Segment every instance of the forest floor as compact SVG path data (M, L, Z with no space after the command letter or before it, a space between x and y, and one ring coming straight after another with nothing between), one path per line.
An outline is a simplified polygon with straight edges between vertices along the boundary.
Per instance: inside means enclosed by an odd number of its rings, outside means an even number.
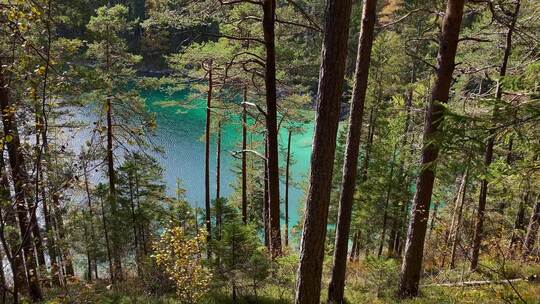
M365 263L353 263L349 266L347 286L345 291L347 303L378 304L394 303L411 304L464 304L503 303L540 304L540 265L505 264L504 272L494 271L495 267L484 264L491 270L472 273L464 271L466 265L460 265L454 270L446 270L425 275L422 284L420 297L407 300L399 300L394 297L396 290L399 266L390 260L384 261L376 260ZM116 304L184 304L174 293L173 287L161 290L158 296L148 290L152 288L163 288L164 282L148 282L144 284L141 280L129 279L111 289L105 281L90 283L74 280L63 290L48 290L46 304L60 304L75 303L80 304L93 303ZM237 282L238 286L245 286L237 290L237 302L233 301L230 285L224 282L219 288L214 287L198 304L284 304L293 303L294 291L294 271L287 281L280 281L280 285L268 284L254 288L247 282ZM460 286L459 282L485 282L472 286ZM437 286L437 284L459 283L455 286ZM326 290L323 289L321 298L326 299ZM491 281L496 283L488 284L484 281ZM523 280L511 280L522 277ZM536 276L534 280L526 279ZM323 279L327 282L327 274Z
M429 304L472 303L476 304L491 303L517 303L540 304L540 283L536 282L517 282L513 287L520 291L518 296L508 285L487 285L471 287L425 287L420 298L400 301L390 296L384 295L377 295L372 293L359 291L347 292L348 303L365 303L382 304L391 303L414 304ZM68 292L53 295L44 303L51 304L78 303L82 304L89 303L120 304L183 304L173 294L158 296L151 296L144 293L141 289L129 284L120 287L114 290L110 290L103 284L78 284L70 287ZM282 298L272 289L262 289L258 297L250 297L238 298L237 304L249 304L253 303L264 304L283 304L292 303L291 293L287 291ZM234 304L230 294L220 293L212 293L199 303L204 304Z

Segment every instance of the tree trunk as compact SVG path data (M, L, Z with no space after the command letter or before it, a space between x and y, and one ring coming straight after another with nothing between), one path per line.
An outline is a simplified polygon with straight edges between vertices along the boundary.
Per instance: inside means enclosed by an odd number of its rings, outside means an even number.
M358 161L359 148L368 78L376 17L377 0L366 0L363 5L362 25L359 36L356 63L355 81L351 103L345 158L342 174L342 185L338 215L333 263L331 278L329 285L328 298L328 303L342 303L344 290L348 246L353 200L355 190Z
M207 242L209 243L211 240L212 229L211 222L211 215L210 192L210 138L212 97L213 83L212 66L212 62L210 62L210 66L208 72L208 88L207 99L206 118L205 141L205 221L207 236ZM207 257L210 258L211 254L210 246L207 246Z
M135 208L134 190L133 189L134 187L131 174L129 172L128 175L129 197L131 212L132 227L134 236L134 245L135 259L137 270L137 275L141 278L142 272L140 254L140 243L137 224L137 218Z
M54 211L55 219L57 226L57 230L59 235L59 239L62 243L64 249L62 254L62 249L60 254L63 255L64 265L66 270L65 275L69 277L73 277L75 276L73 264L69 246L66 246L65 242L66 238L64 224L60 207L59 197L57 193L52 194L52 200Z
M378 251L378 258L382 255L386 234L388 217L389 217L389 203L391 195L393 183L392 182L394 171L394 165L396 156L397 148L397 143L395 144L392 159L390 165L390 170L389 174L385 201L382 227L381 238Z
M429 209L435 176L435 163L438 157L440 143L434 141L439 138L439 127L444 117L445 105L448 101L453 72L455 67L454 63L457 47L461 22L463 13L464 0L448 0L447 8L443 22L438 54L438 63L437 76L432 91L431 98L426 116L423 137L423 145L421 161L421 170L419 174L408 233L404 257L402 264L398 293L399 298L415 297L418 293L418 288L421 272L425 236L429 214Z
M265 153L264 176L264 186L263 209L263 215L264 229L265 245L270 251L270 247L269 216L269 193L268 186L269 188L268 181L268 161L267 163L268 155L268 143L265 137Z
M334 0L328 0L326 4L326 13L323 44L322 48L317 101L317 110L311 162L310 180L306 205L304 222L300 253L300 261L297 275L295 304L306 304L319 303L320 297L322 266L327 228L327 221L336 144L337 133L345 68L351 7L351 0L338 1Z
M247 145L247 111L246 107L247 97L247 87L244 87L243 94L242 117L242 219L244 224L247 224L247 157L246 153Z
M463 211L463 207L465 202L467 192L468 172L468 166L463 175L461 184L460 189L460 197L458 194L458 200L456 200L456 204L453 217L452 216L451 232L450 237L451 235L452 246L450 262L450 269L454 269L456 261L456 254L457 246L459 242L460 238L460 230Z
M113 267L114 269L112 258L111 248L107 222L104 205L103 200L103 198L100 199L101 206L102 224L104 233L107 255L109 266L109 275L111 284L115 284L115 277L113 273Z
M84 168L82 169L84 170L83 174L86 196L87 194L87 205L90 218L90 238L93 243L97 241L94 226L94 214L93 210L91 194L88 179L88 171L86 160L83 164ZM98 279L97 263L97 257L93 249L92 254L94 272L96 280Z
M510 247L513 248L518 247L523 241L522 237L525 230L525 209L529 202L530 196L530 190L527 190L522 198L519 202L519 206L514 225L510 242Z
M22 242L21 247L24 253L28 283L28 287L31 299L35 301L43 300L43 296L40 285L35 257L35 253L32 244L32 236L30 235L32 222L28 219L28 212L33 212L26 209L26 194L25 185L27 184L28 178L25 167L19 135L15 120L15 109L10 100L7 83L4 80L4 72L0 62L0 110L2 114L4 137L11 136L11 140L7 141L7 146L12 179L15 192L15 202Z
M23 256L20 250L19 252L20 236L16 229L17 226L16 211L12 202L9 180L5 166L3 150L0 156L0 198L6 205L0 213L0 223L2 224L2 228L0 236L6 257L9 261L13 279L13 297L14 303L18 303L18 294L27 284ZM10 227L12 229L6 229L6 227Z
M264 39L266 50L265 73L266 99L266 122L268 159L267 157L268 170L269 217L270 247L272 257L280 256L282 251L280 227L279 170L278 153L278 139L276 81L276 66L275 43L275 20L276 0L263 0L263 25Z
M114 157L113 136L114 138L112 115L113 110L112 105L112 96L108 96L107 99L106 113L107 117L107 160L109 184L109 201L111 208L111 215L114 221L118 220L117 200L116 193L116 174L114 166ZM113 229L111 243L111 252L113 259L113 264L112 275L116 281L122 279L122 267L119 244L120 240L115 228Z
M523 245L523 258L526 259L532 252L534 248L535 243L540 225L540 198L537 196L533 211L530 218L526 235Z
M222 131L221 118L218 122L217 130L216 149L216 200L220 199L221 195L221 191L220 187L221 181L221 141L222 141L221 137Z
M292 132L289 128L288 132L287 151L286 161L286 165L285 190L285 246L288 247L289 245L289 193L290 171L290 166L291 148L291 144Z
M471 251L471 256L470 271L476 271L478 264L480 247L483 235L483 225L485 217L486 202L488 189L488 179L482 178L481 183L477 215ZM500 100L503 92L502 83L502 78L506 75L507 67L512 46L512 36L518 16L521 1L517 0L511 22L510 22L506 36L505 48L499 74L499 78L496 89L496 100ZM490 129L488 139L485 147L484 158L484 165L486 169L490 167L493 157L493 151L495 139L494 129ZM496 114L497 109L494 109L492 114Z

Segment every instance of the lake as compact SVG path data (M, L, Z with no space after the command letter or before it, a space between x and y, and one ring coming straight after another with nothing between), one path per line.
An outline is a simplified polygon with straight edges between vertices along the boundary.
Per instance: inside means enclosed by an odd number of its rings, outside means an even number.
M159 91L147 91L142 93L149 110L157 115L157 128L154 143L162 147L165 153L159 159L164 169L164 176L169 194L174 196L176 187L177 179L181 179L188 201L194 206L204 207L204 178L205 148L203 138L205 130L206 114L206 99L189 100L188 92L183 92L172 95ZM233 183L238 182L232 169L240 164L240 160L233 157L229 151L237 151L241 140L241 120L240 113L223 126L222 135L221 191L223 197L227 197L233 190ZM295 162L290 169L292 181L299 183L305 181L309 170L312 145L313 129L313 124L305 124L303 134L293 134L291 145L292 154ZM289 206L290 226L296 224L298 217L298 207L304 197L304 191L297 186L289 189ZM215 168L216 156L215 137L212 133L211 156L211 198L215 197ZM287 130L281 130L279 134L280 147L286 148L287 142ZM163 106L162 102L178 101L178 105ZM282 202L284 199L284 184L280 188ZM285 158L280 156L280 163L284 168ZM284 208L283 203L281 209L284 215ZM189 103L189 107L181 106Z

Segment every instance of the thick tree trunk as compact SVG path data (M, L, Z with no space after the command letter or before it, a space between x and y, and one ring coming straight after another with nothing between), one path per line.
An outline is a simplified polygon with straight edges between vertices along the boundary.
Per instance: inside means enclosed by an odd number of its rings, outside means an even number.
M432 90L432 94L428 109L426 114L421 162L421 169L418 179L406 244L404 258L402 264L398 293L399 298L404 298L417 296L422 264L424 244L429 214L429 209L435 176L435 163L438 157L440 147L437 141L439 133L439 127L444 117L444 106L448 101L453 72L455 67L454 63L457 47L464 5L464 0L448 0L447 8L443 22L438 54L438 63L437 76Z
M290 168L291 148L291 144L292 132L289 128L288 132L287 151L286 161L286 165L285 190L285 246L288 247L289 245L289 192L290 172Z
M483 225L484 221L488 188L488 180L484 178L481 180L481 184L478 207L477 215L473 239L471 251L471 257L470 270L475 272L478 266L479 254L483 233ZM506 74L508 62L512 47L512 37L519 12L520 5L520 1L517 0L511 22L510 22L506 36L505 48L499 74L499 78L496 89L496 100L500 100L503 92L502 83L502 79ZM484 165L487 169L491 164L493 157L493 151L495 140L494 130L490 129L489 136L485 147L484 158ZM494 116L497 110L494 108Z
M335 153L336 141L347 52L349 25L352 1L348 0L339 1L333 0L328 0L326 4L326 12L323 45L322 49L317 100L317 110L311 162L310 180L306 205L303 232L301 240L300 261L297 275L295 304L308 304L319 303L320 297L322 266L327 228L327 221Z
M329 285L328 298L328 303L342 303L344 290L348 245L354 193L355 191L359 149L364 111L365 99L367 87L370 62L376 18L377 0L366 0L363 5L362 23L358 41L358 46L356 62L355 82L352 96L345 156L342 173L342 184L338 216L333 263L331 278Z
M270 246L272 257L281 256L282 248L281 244L280 221L279 177L278 144L277 105L276 80L276 66L275 43L275 18L276 0L263 0L263 25L264 39L266 50L265 73L266 99L266 120L267 142L268 155L267 159L268 167L268 183L269 205L269 220Z
M244 87L243 94L242 117L242 219L244 224L247 224L247 218L248 220L247 211L247 157L246 153L247 145L247 111L246 107L247 97L247 87Z
M206 115L205 143L205 223L207 235L207 242L209 243L211 240L212 229L211 222L211 215L210 192L210 138L212 97L213 83L212 63L210 62L210 66L208 72L208 85ZM207 257L210 258L211 256L210 246L207 246Z
M29 293L32 300L39 301L43 299L37 268L34 249L32 245L31 227L32 223L29 219L29 212L33 214L32 210L27 210L26 205L26 194L25 185L27 184L28 178L26 170L18 131L15 120L15 108L11 103L7 84L4 80L4 73L0 62L0 110L2 114L4 137L10 136L11 140L7 141L7 146L13 186L15 193L15 202L22 241L21 247L24 253Z
M540 197L537 197L529 222L527 231L523 245L523 256L525 260L533 251L537 236L540 225Z

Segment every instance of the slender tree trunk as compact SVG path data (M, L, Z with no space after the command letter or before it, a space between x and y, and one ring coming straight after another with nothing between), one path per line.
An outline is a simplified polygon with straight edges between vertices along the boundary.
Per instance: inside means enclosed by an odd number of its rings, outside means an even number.
M41 133L40 126L42 121L41 120L38 113L39 109L36 109L35 118L36 132L35 139L36 139L35 148L37 157L36 158L36 169L35 186L34 201L28 198L29 210L32 210L31 215L32 229L34 237L34 243L36 251L38 265L42 273L46 273L47 267L45 260L44 246L38 221L36 212L39 204L40 193L40 189L43 182L41 178L43 177L42 172L42 151L40 133ZM35 101L33 102L37 103L37 95Z
M211 222L211 215L210 192L210 153L211 113L212 101L213 79L212 62L209 63L208 78L208 88L207 99L206 118L205 141L205 222L207 234L207 242L209 243L211 240L212 229ZM207 246L207 257L210 258L211 256L210 246Z
M465 202L467 192L468 174L468 166L462 178L460 196L456 202L455 211L452 220L451 231L451 235L452 246L450 262L450 269L455 269L457 247L460 239L460 230L462 218L463 211L463 207Z
M140 243L138 231L137 226L137 218L135 210L135 204L134 191L133 187L134 187L131 174L128 174L129 199L130 202L131 212L132 227L134 236L134 244L135 260L137 268L137 275L141 278L142 272L140 256Z
M519 206L515 221L514 220L514 225L511 238L510 245L511 248L519 247L519 246L523 241L522 237L525 230L525 207L529 204L530 194L531 196L530 190L527 190L519 202Z
M88 178L88 171L86 160L83 164L84 168L82 169L84 170L83 174L85 190L87 198L87 205L90 218L90 238L93 244L97 241L94 226L94 213L92 204L92 200ZM97 281L98 278L97 263L97 257L94 250L92 250L92 257L95 277Z
M107 222L103 200L103 198L100 198L101 207L102 223L104 234L106 247L107 255L109 266L109 275L111 284L115 284L116 283L115 279L116 279L113 273L113 267L114 269L111 250L111 248Z
M59 235L59 239L63 242L66 240L65 229L60 207L59 197L57 193L52 195L52 201L54 210L55 218L57 225L57 230ZM71 277L75 276L73 264L69 246L64 243L62 243L64 249L63 252L64 257L63 258L66 271L65 272L66 276Z
M394 171L394 166L397 150L397 143L396 143L390 165L390 172L389 172L387 188L385 201L382 227L381 238L378 251L378 258L382 255L386 234L388 217L389 217L389 203L391 195L393 183L392 182Z
M523 245L523 258L526 259L533 251L538 232L540 225L540 197L537 197L529 222L527 231Z
M270 244L269 211L269 193L268 186L269 188L268 177L268 161L267 163L268 155L268 142L265 136L265 153L264 176L264 186L263 209L264 232L265 240L265 245L270 251Z
M266 120L267 142L268 155L267 159L268 169L269 218L270 246L272 257L281 256L282 248L281 243L280 220L279 176L278 145L277 105L276 80L276 65L275 42L275 20L276 0L263 0L263 25L264 39L266 50L265 73L266 99Z
M43 299L37 268L34 249L32 245L31 227L32 223L28 217L28 213L34 213L26 208L26 193L25 186L28 180L18 131L15 119L15 109L10 100L7 83L4 80L4 72L0 62L0 110L2 114L4 137L11 136L11 140L7 142L7 146L12 179L15 192L15 202L22 241L21 246L24 253L30 296L33 301L39 301Z
M366 0L363 5L362 23L358 41L358 46L356 62L355 83L354 85L349 118L349 124L344 162L342 172L342 184L336 232L335 246L333 258L333 264L328 294L328 303L342 303L344 290L348 245L354 195L356 183L359 149L364 111L365 99L367 87L369 70L376 18L377 0Z
M289 245L289 186L290 178L291 144L292 132L289 128L288 132L287 151L286 163L286 167L285 190L285 246L288 247Z
M349 24L352 2L348 0L339 1L333 0L327 0L326 5L324 36L322 49L317 100L317 110L311 162L310 180L306 205L303 231L301 240L300 261L297 275L295 304L306 304L319 303L320 297L322 266L327 228L327 221L336 144L339 117L347 51Z
M222 129L221 120L219 120L218 123L217 129L216 150L216 200L221 198L221 191L220 187L221 181L221 141Z
M349 261L353 262L352 261L354 260L355 256L356 249L358 245L358 232L355 232L353 235L353 239L351 251L349 257Z
M247 145L247 111L246 107L247 97L247 87L244 87L243 94L242 117L242 219L244 224L247 224L247 164L247 157L246 153Z
M12 202L8 175L5 169L5 163L3 149L0 155L0 172L1 176L0 181L0 198L6 205L0 213L0 223L2 228L0 236L6 257L9 261L13 279L13 299L14 303L18 303L18 292L27 285L23 256L22 252L19 250L20 246L20 236L16 229L17 226L16 211ZM6 229L6 227L10 227L12 229Z
M398 293L399 298L415 297L418 293L418 288L421 272L424 244L429 214L429 209L435 176L435 163L438 157L440 143L433 141L439 138L439 127L444 117L444 106L448 101L453 72L455 67L454 63L457 47L464 5L464 0L448 0L447 7L443 23L439 46L437 75L426 115L421 163L422 168L419 174L408 233L404 257L402 264Z
M470 271L477 271L479 256L480 247L483 235L483 225L484 221L488 188L488 179L482 178L481 183L477 215L471 251L471 256ZM508 27L503 58L499 74L499 78L496 89L496 100L500 100L503 92L502 83L502 79L506 74L508 62L512 47L512 37L519 12L520 5L520 1L517 0L511 22ZM484 158L484 165L487 169L491 164L493 157L493 151L495 140L494 130L490 128L488 140L485 147ZM497 109L494 109L494 116L496 113Z

